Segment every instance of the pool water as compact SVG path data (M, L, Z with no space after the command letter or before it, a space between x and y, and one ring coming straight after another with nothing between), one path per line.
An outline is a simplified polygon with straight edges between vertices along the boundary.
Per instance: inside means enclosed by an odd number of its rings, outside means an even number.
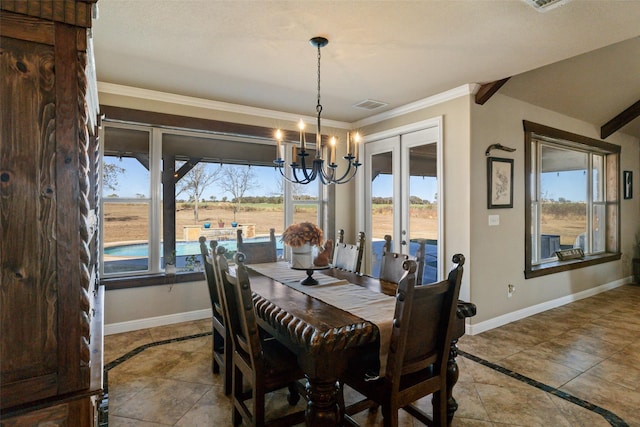
M123 257L147 257L149 253L148 243L141 243L139 244L130 244L113 246L104 248L104 255ZM196 241L189 241L185 242L176 242L176 256L200 255L200 243ZM225 247L228 251L237 250L237 244L236 240L230 240L226 241L218 241L218 245ZM252 239L246 239L247 242L252 242L269 241L268 237L259 237ZM276 241L277 249L283 249L283 243L279 241ZM163 253L163 248L161 243L160 253Z

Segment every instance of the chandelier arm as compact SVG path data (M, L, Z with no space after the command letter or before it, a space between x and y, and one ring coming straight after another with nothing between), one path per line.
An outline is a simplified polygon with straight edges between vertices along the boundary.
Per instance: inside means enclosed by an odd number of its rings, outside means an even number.
M312 180L305 176L305 179L299 179L297 176L296 169L294 168L292 168L293 178L294 179L289 181L293 183L301 184L305 185L311 182L312 182Z
M307 181L307 183L309 183L315 179L315 169L312 163L312 173L309 175L307 171L306 163L305 159L307 155L305 152L298 154L301 158L301 167L303 174L303 175ZM294 170L294 176L295 174L295 168Z
M348 182L355 177L355 176L357 172L357 166L354 168L350 176L347 178L351 169L351 163L350 163L348 168L344 175L340 177L341 178L335 180L335 183L340 184Z
M357 169L361 164L356 162L351 163L349 160L348 165L346 170L343 175L339 178L335 178L335 173L337 166L333 169L332 183L339 184L345 183L350 181L357 173ZM352 164L354 168L352 172Z

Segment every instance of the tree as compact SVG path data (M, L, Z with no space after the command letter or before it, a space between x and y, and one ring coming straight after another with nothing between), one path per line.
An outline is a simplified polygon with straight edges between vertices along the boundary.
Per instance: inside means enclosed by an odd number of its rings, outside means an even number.
M188 196L190 201L194 201L194 217L195 221L199 220L198 212L199 200L206 189L212 184L218 181L222 178L221 173L222 168L218 167L213 168L208 163L198 163L176 184L176 198L180 193L185 192Z
M292 183L291 188L292 196L291 194L293 200L302 200L306 196L310 197L307 193L308 186L301 184ZM277 180L278 195L283 196L284 194L284 179Z
M220 185L224 190L232 195L236 204L234 208L234 222L235 220L235 214L240 206L245 193L250 187L259 187L257 182L256 175L250 167L251 166L232 166L228 165L221 171L224 178L220 183Z
M118 179L119 175L124 173L125 169L121 167L114 163L108 163L106 159L103 165L103 172L102 176L103 186L113 191L117 191L118 187Z

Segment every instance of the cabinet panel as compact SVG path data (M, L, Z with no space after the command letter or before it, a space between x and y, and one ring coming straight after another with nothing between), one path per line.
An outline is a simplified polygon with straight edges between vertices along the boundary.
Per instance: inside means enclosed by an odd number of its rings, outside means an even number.
M56 390L50 386L56 380L58 359L57 312L58 299L56 261L55 138L55 99L54 52L51 46L4 37L1 42L4 53L0 57L2 88L0 92L2 141L0 156L1 192L0 203L0 248L2 255L0 298L0 334L4 344L0 348L2 395L3 405L11 405L20 399L18 391L25 388L25 380L29 379L30 387L42 397L55 394Z

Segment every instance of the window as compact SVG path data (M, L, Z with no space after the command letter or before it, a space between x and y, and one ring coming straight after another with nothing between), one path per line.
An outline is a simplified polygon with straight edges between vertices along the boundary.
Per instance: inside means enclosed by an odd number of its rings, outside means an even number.
M149 252L153 225L151 221L152 215L151 183L149 165L149 158L151 137L150 128L115 125L105 126L103 140L109 141L104 148L103 159L102 200L102 219L103 231L102 270L104 275L145 273L154 270L149 261L154 259Z
M104 124L103 145L103 259L101 265L103 276L133 281L144 276L162 275L169 267L179 273L200 272L202 268L198 237L205 234L208 240L216 239L232 253L236 250L235 244L237 228L242 228L245 239L267 237L271 227L280 235L286 224L296 221L311 221L319 224L324 207L320 185L293 185L285 181L274 165L274 141L263 138L255 138L110 122Z
M526 173L527 198L526 227L528 236L525 248L525 276L529 278L608 261L620 258L618 244L619 240L618 217L619 208L617 179L620 147L612 144L525 121ZM556 251L580 247L585 258L560 261L556 255Z

